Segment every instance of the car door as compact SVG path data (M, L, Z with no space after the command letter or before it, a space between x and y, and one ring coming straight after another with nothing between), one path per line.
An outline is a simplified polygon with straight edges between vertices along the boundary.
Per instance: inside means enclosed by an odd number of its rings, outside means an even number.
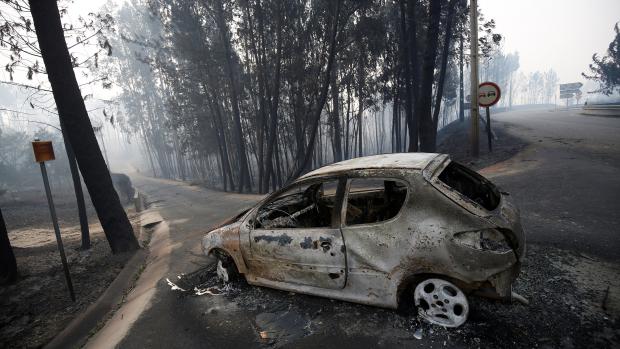
M250 236L250 257L248 262L251 274L259 278L275 281L333 289L344 288L346 281L346 264L344 240L339 226L342 200L346 181L339 178L329 178L297 184L268 200L258 209L251 225Z
M407 225L403 223L402 211L408 196L408 184L399 179L386 177L361 177L349 179L342 209L342 230L344 238L347 243L347 256L348 276L351 282L363 278L367 282L373 278L386 279L391 271L399 264L402 256L403 242L407 240L404 236L407 230ZM383 291L375 290L376 295ZM374 285L381 281L373 281Z

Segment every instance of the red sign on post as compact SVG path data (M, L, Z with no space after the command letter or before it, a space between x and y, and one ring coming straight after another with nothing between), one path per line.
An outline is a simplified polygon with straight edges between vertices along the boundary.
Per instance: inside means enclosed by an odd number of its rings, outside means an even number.
M479 85L478 93L479 97L478 96L479 105L483 107L489 107L497 103L501 97L501 93L500 89L498 85L492 82L484 82Z
M47 161L55 160L55 156L53 148L51 141L33 141L32 144L35 157L35 161L40 163Z

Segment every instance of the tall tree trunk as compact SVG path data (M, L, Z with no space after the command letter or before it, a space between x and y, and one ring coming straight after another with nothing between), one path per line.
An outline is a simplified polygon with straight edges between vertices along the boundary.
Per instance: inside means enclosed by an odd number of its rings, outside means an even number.
M72 66L71 59L65 40L63 29L56 1L29 0L30 8L41 53L52 89L55 102L62 122L65 126L85 183L87 187L97 214L113 253L137 250L139 246L130 223L113 186L110 174L101 153L78 86Z
M334 162L342 161L342 150L341 131L339 111L340 106L339 103L338 73L338 67L337 62L334 62L334 65L331 76L331 90L333 107L332 114L333 137L334 157Z
M438 45L439 25L441 14L441 0L430 0L429 11L429 23L425 42L426 44L422 68L422 79L420 89L420 95L415 107L417 116L420 122L420 149L424 152L434 152L434 144L433 129L434 123L432 119L431 111L435 64Z
M322 82L320 94L318 97L318 102L312 116L312 127L310 137L303 158L298 163L297 169L293 173L289 179L290 181L300 176L306 169L311 159L318 129L320 118L325 103L327 98L331 71L336 53L336 40L338 29L338 23L340 18L341 2L343 0L336 0L336 9L332 21L330 33L330 40L328 58L324 81Z
M512 110L513 98L513 76L514 72L511 72L510 75L510 79L509 83L510 85L509 102L509 110Z
M351 159L350 150L350 116L351 112L350 107L351 103L350 92L350 84L347 84L347 100L346 119L346 123L345 144L344 155L345 159Z
M226 137L225 129L223 123L219 105L214 98L214 95L211 95L210 102L209 104L213 115L215 116L215 131L219 138L220 142L222 146L222 152L220 153L222 162L229 179L230 186L232 191L236 190L235 189L234 179L230 163L228 147Z
M407 12L408 14L408 21L409 55L411 70L412 97L406 97L412 99L413 105L412 113L406 115L409 134L409 139L408 152L417 152L419 148L419 130L420 116L418 110L418 105L420 102L420 68L418 62L417 28L417 6L418 0L408 0Z
M249 33L249 40L251 47L252 54L256 63L258 86L259 112L256 132L258 140L258 158L257 162L259 174L258 173L259 193L263 193L268 191L268 187L264 187L264 183L268 183L269 178L265 178L266 165L265 148L265 139L269 136L269 132L267 112L267 102L268 96L267 77L265 71L266 69L264 60L262 59L263 55L259 54L253 21L254 16L258 18L260 35L261 39L264 31L262 6L259 1L255 5L254 12L250 12L250 2L246 1L244 5L246 19L248 23Z
M393 128L392 137L392 152L401 152L401 135L400 112L400 89L397 83L394 86L394 99L392 105L393 121L392 130Z
M262 186L265 190L268 190L270 176L274 175L273 156L277 138L277 130L278 112L280 97L280 80L282 60L281 54L282 50L282 41L281 37L282 31L283 12L281 6L278 12L276 42L276 63L273 93L271 94L270 107L270 118L268 135L269 135L265 160L266 161L264 179Z
M14 282L17 278L17 266L15 256L12 249L8 235L8 234L2 212L0 208L0 285L10 284Z
M400 10L401 44L401 58L404 76L403 77L405 85L405 93L406 95L404 99L405 109L405 118L407 121L407 126L412 134L414 131L411 129L415 128L415 133L417 134L417 125L414 120L413 109L413 100L415 95L412 89L412 80L411 65L410 63L414 58L410 57L411 52L409 40L415 41L415 37L410 37L407 32L407 26L405 0L400 0ZM417 139L415 144L410 144L409 151L417 151ZM415 25L415 21L414 23L409 23L409 25ZM414 6L410 1L409 6ZM417 84L417 80L413 83ZM400 145L397 147L400 149ZM398 142L400 143L400 138Z
M78 167L74 152L65 129L63 128L61 122L61 130L63 137L73 183L77 204L81 235L81 248L84 250L90 249L91 246L90 241L89 228L84 197L80 177L78 171Z
M456 0L450 0L448 4L448 9L446 21L446 27L441 59L441 63L439 71L439 77L436 90L435 105L433 111L433 128L428 136L429 138L428 151L435 152L436 148L436 137L439 115L441 107L441 103L443 96L443 91L447 69L447 65L449 57L454 20L454 13L456 5Z
M358 157L363 157L363 135L362 118L364 109L363 96L364 75L363 53L360 56L358 66L358 117L357 115L358 121ZM361 51L363 52L363 48Z
M459 72L460 70L459 79L459 122L464 122L464 59L463 38L463 34L459 34L460 39L459 46Z
M249 173L249 167L247 159L240 114L238 96L237 78L236 77L229 31L225 19L223 9L222 0L215 1L217 23L224 51L226 62L226 69L230 85L231 101L233 112L233 116L235 135L235 140L237 147L237 154L240 174L238 191L242 192L244 187L251 191L251 187Z

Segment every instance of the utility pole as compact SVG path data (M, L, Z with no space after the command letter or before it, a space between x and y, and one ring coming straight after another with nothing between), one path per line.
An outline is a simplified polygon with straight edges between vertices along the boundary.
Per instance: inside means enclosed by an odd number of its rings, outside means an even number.
M471 71L471 93L471 111L470 115L471 125L470 137L471 143L471 152L473 157L479 157L479 122L478 87L479 83L478 78L478 30L477 7L477 0L470 0L470 39L471 45L470 49Z

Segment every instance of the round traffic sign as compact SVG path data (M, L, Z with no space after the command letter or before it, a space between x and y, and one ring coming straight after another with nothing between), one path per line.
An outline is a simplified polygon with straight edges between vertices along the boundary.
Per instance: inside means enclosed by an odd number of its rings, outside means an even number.
M495 104L500 100L501 93L500 89L498 85L492 82L484 82L479 85L478 94L478 101L479 105L483 107L487 107L491 106Z

